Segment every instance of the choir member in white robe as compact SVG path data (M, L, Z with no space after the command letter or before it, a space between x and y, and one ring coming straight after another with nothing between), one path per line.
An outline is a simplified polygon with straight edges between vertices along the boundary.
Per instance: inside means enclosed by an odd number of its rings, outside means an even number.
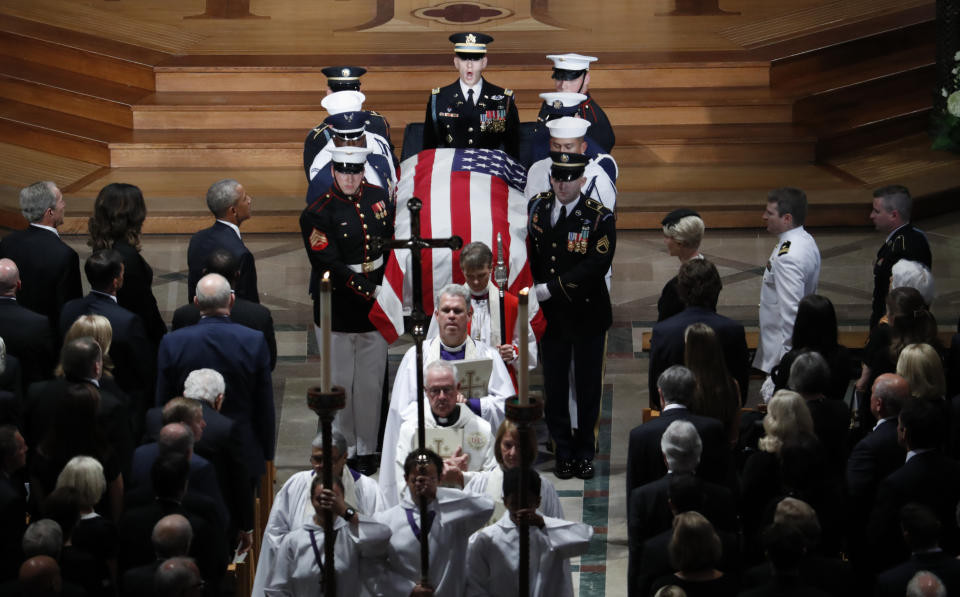
M440 323L440 335L423 344L423 362L425 366L437 360L452 361L482 358L491 359L493 367L485 396L457 396L474 412L490 423L491 429L497 429L504 418L504 405L506 398L514 394L513 386L507 370L496 349L473 341L468 335L467 330L472 313L469 304L469 292L462 285L450 284L440 290L435 316ZM391 507L397 503L401 480L396 478L394 466L396 447L404 412L408 405L416 402L416 360L415 347L411 347L404 356L396 375L383 439L379 481L383 497Z
M479 531L471 537L468 548L466 569L468 580L467 597L495 597L518 594L519 524L524 518L529 525L530 567L530 597L572 597L574 593L569 570L564 564L570 558L586 553L594 530L588 525L544 516L535 509L540 500L540 477L531 470L528 479L528 506L522 509L519 495L521 470L517 468L505 471L504 492L508 512L495 524Z
M504 471L521 466L521 459L519 433L516 424L506 419L501 425L494 440L494 455L499 466L493 469L481 471L472 475L464 485L464 491L481 495L485 495L494 501L495 509L486 526L496 523L506 511L503 501L503 481ZM541 498L540 511L546 516L554 518L564 518L562 507L554 485L548 478L537 472L541 480ZM528 449L533 458L536 458L538 447L535 434L530 433Z
M275 496L264 534L251 597L263 597L268 573L274 564L278 548L285 535L311 521L315 513L310 497L310 484L322 470L323 462L322 435L318 433L312 442L310 461L313 468L293 474ZM335 431L332 435L334 475L341 479L344 489L344 501L363 515L370 516L386 508L376 481L346 467L347 447L345 438Z
M312 597L323 593L324 543L323 510L331 510L335 516L334 527L336 534L334 546L334 564L336 576L336 596L341 597L356 597L362 589L360 558L384 557L390 536L390 529L349 507L344 500L342 483L335 479L335 490L323 489L322 475L316 475L310 486L311 501L315 513L312 520L284 537L277 551L275 564L269 569L265 592L268 597Z
M420 533L423 526L419 511L419 500L421 495L428 499L429 523L427 523L429 550L429 584L435 595L445 597L463 597L466 586L466 553L469 536L482 527L493 509L493 502L486 497L469 494L456 489L438 488L439 472L444 466L441 458L429 450L421 449L410 453L403 469L407 486L398 505L378 514L373 518L391 528L391 536L386 559L367 574L367 586L372 595L394 597L411 595L414 590L421 595L420 574ZM422 457L428 462L421 471L417 459Z

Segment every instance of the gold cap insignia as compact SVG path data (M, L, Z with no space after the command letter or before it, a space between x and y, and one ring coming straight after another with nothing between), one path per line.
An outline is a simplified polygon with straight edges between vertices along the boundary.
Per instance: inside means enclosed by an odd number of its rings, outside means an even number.
M341 72L341 75L344 77L348 77L350 74L350 70L347 68L343 68Z
M467 35L465 39L466 43L471 44L477 43L476 42L476 36L471 33Z
M562 108L564 103L560 100L555 100L552 105L553 108L558 109Z
M562 154L560 160L561 158L561 162L565 162L563 163L569 162L570 159L568 154Z

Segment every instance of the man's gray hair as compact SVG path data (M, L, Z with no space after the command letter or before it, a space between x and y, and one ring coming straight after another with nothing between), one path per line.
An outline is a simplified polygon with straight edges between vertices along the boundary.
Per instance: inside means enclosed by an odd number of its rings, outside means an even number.
M215 217L222 218L230 207L240 198L238 190L240 184L237 180L231 179L223 179L212 184L209 188L206 195L206 201L208 207Z
M194 443L194 435L190 427L182 423L170 423L162 427L157 440L158 446L158 453L163 454L173 452L188 455L191 453Z
M664 432L660 441L661 450L665 458L669 470L674 473L694 473L699 463L702 451L702 442L694 425L688 421L678 420L671 423Z
M21 544L25 559L39 555L46 555L59 560L63 542L63 536L61 526L55 521L51 519L42 519L31 523L24 533Z
M40 221L47 209L52 209L56 207L57 201L57 187L55 183L51 181L40 181L32 184L22 189L19 194L19 201L22 214L29 223L36 223Z
M165 560L156 570L153 579L154 597L173 597L182 595L186 590L194 586L201 581L199 572L193 559L188 557L176 557Z
M694 372L682 365L673 365L661 373L657 381L657 386L660 390L665 404L670 404L674 403L683 405L689 408L692 405L696 388L696 378Z
M455 364L449 361L446 361L441 359L441 360L432 361L425 366L424 371L424 379L432 371L437 371L451 374L456 381L457 377L457 369Z
M332 431L331 440L332 449L336 450L338 458L347 452L347 443L345 438L339 431ZM322 433L317 433L311 443L312 448L321 449L323 448L323 437Z
M790 389L802 394L810 395L827 393L831 379L831 372L828 364L821 354L814 351L799 354L790 367L788 385Z
M207 311L228 308L232 291L229 282L222 276L218 274L207 274L201 278L197 285L196 289L197 305L201 311Z
M170 514L160 519L154 526L151 535L151 542L156 556L161 559L165 559L178 556L184 556L188 554L193 537L192 527L188 519L180 514Z
M462 298L467 308L469 309L471 304L469 290L463 285L450 283L441 288L441 289L437 295L437 307L444 296L453 296Z
M873 191L873 198L881 198L881 204L886 212L896 211L899 213L901 221L905 223L911 221L912 209L912 198L908 188L902 185L889 185L877 189Z
M184 385L183 396L186 398L205 401L212 405L216 402L217 397L225 392L225 382L223 377L217 370L206 368L202 368L190 372L185 380Z
M914 288L920 293L929 308L935 297L935 282L931 271L921 262L902 259L893 264L892 270L890 288L907 287Z
M947 597L947 591L941 579L933 573L929 571L921 570L911 578L906 587L906 597Z

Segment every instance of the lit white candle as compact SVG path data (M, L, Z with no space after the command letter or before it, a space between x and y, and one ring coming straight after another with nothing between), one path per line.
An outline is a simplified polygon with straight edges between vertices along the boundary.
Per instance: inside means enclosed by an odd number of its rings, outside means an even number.
M320 284L321 302L321 385L323 393L329 393L331 389L331 309L331 289L330 272L326 271Z
M522 405L529 405L529 399L528 389L529 379L529 349L527 341L528 312L528 298L529 288L524 288L519 292L518 305L517 326L519 326L518 340L519 342L519 362L518 369L519 403Z

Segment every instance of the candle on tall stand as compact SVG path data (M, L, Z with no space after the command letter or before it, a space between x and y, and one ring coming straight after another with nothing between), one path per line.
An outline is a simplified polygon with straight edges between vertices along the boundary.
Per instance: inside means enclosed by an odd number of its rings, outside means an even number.
M519 346L518 384L519 388L519 403L522 405L529 405L529 348L527 340L528 333L526 328L529 324L528 319L528 300L529 288L524 288L519 293L517 323L521 330L518 334Z
M323 278L320 284L321 303L321 385L323 392L329 393L332 385L331 378L331 310L331 290L330 271L324 273Z

